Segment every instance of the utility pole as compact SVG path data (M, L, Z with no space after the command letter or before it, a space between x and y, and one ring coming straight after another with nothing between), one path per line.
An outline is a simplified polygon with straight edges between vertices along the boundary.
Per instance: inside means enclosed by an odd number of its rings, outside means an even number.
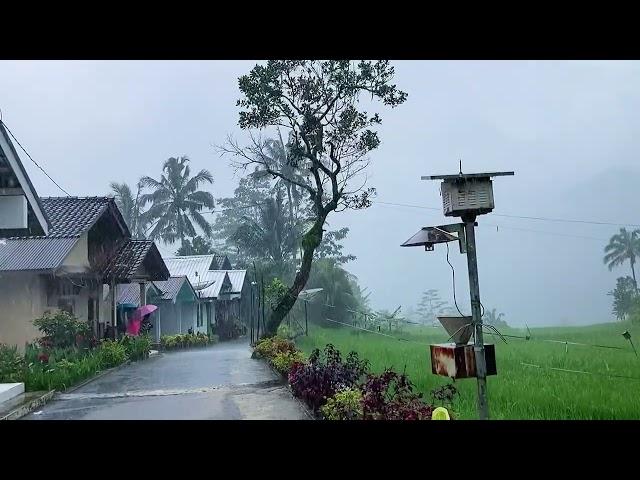
M477 262L475 235L475 216L462 217L465 224L465 233L467 245L467 250L466 254L467 258L472 318L472 323L474 331L474 348L476 367L479 419L484 420L489 419L489 415L487 395L486 370L486 363L483 338L481 308L479 288L479 280Z

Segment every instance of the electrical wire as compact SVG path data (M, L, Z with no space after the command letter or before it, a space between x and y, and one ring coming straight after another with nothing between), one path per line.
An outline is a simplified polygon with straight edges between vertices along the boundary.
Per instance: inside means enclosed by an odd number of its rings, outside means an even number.
M547 370L558 371L566 373L570 373L592 375L601 376L609 378L625 379L632 380L636 380L640 381L640 377L634 377L630 376L620 375L605 374L597 372L591 372L579 370L566 369L553 367L544 367L539 365L522 362L519 363L524 366L537 368L543 370Z
M70 197L72 196L54 180L31 156L17 139L6 124L1 119L0 122L6 129L11 136L18 145L24 152L28 157L47 177L52 182L63 192Z
M622 223L597 221L593 221L574 219L567 219L547 217L524 216L503 214L496 213L492 212L491 215L509 218L525 219L530 220L569 223L591 224L596 225L602 225L626 227L640 228L640 224ZM390 202L384 202L376 200L371 200L372 203L376 203L386 205L398 206L441 211L442 209L440 208Z
M446 256L446 260L450 267L452 271L452 276L453 294L454 304L459 314L464 317L465 316L460 310L458 306L456 296L455 275L455 270L453 266L449 260L449 245L447 241L446 244L447 251Z

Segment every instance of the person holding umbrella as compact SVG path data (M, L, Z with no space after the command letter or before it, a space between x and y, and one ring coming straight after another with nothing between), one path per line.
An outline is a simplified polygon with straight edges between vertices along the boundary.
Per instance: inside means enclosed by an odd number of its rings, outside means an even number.
M155 311L158 307L154 305L145 305L135 310L128 323L126 333L133 336L139 336L141 328L143 322L148 320L151 313Z

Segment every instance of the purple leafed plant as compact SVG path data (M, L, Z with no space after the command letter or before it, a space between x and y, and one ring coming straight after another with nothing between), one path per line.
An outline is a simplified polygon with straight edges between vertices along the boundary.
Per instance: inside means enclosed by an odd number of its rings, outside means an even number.
M289 376L289 381L294 395L300 398L311 408L316 412L326 403L327 399L331 397L339 390L357 385L368 372L368 361L359 359L357 353L351 351L344 362L340 353L333 345L328 344L322 353L317 348L312 352L307 364L297 363L292 366Z

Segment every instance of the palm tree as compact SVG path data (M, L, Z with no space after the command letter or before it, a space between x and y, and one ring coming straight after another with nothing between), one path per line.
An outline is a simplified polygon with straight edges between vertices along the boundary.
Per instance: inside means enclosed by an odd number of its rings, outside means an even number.
M257 220L247 215L243 216L241 224L230 237L231 241L243 250L247 254L254 257L267 256L277 265L281 264L295 248L295 236L292 230L287 228L281 192L278 190L275 197L266 202L259 210Z
M201 211L204 207L213 209L215 205L213 194L197 189L201 183L213 183L213 177L209 171L203 169L194 176L190 177L189 159L184 156L177 158L171 157L163 163L163 172L159 181L145 175L141 180L141 184L152 189L152 193L141 195L143 204L150 202L151 206L147 213L148 218L152 221L156 221L155 225L149 236L152 239L159 239L172 244L179 239L183 246L187 237L195 237L197 234L193 222L204 232L208 238L211 234L211 226L202 215Z
M625 228L621 228L619 232L611 237L609 243L604 250L606 254L603 259L610 271L617 266L621 265L627 261L629 261L631 268L634 285L637 295L638 289L635 272L635 266L636 258L640 253L640 230L627 231Z
M493 308L493 309L487 311L485 315L487 324L492 325L496 327L506 327L507 325L506 321L502 320L505 314L501 313L497 313L497 309Z
M274 170L279 171L287 177L301 183L305 183L304 177L299 174L300 169L296 166L290 157L288 147L283 140L280 130L278 128L278 139L267 139L264 144L266 153L265 160L272 165ZM285 188L287 193L290 229L297 231L301 229L297 219L297 213L303 198L303 194L302 189L298 186L279 177L275 185L276 189ZM294 262L296 257L296 250L292 251ZM260 174L260 170L256 173Z
M124 183L111 182L110 186L115 196L115 201L130 231L135 238L145 238L148 221L143 209L141 198L142 185L138 181L136 195L134 196L130 186Z

